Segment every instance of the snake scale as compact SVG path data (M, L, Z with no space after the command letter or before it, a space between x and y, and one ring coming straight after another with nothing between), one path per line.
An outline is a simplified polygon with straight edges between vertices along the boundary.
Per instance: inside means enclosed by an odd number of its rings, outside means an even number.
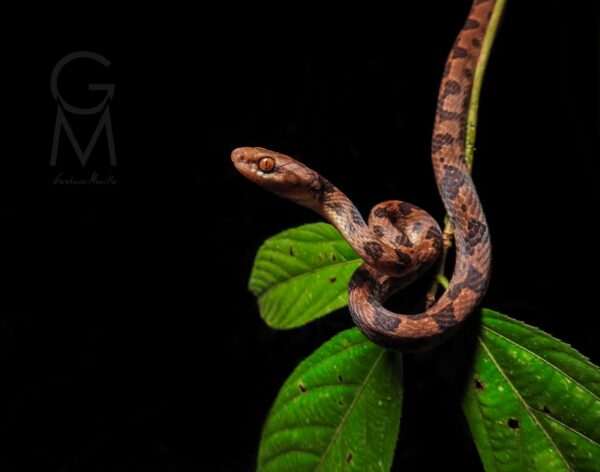
M401 351L418 351L432 348L450 336L475 309L486 292L491 272L491 247L489 231L482 207L465 161L466 122L470 96L483 39L489 23L495 0L474 0L468 18L456 39L445 66L439 94L432 141L432 161L438 190L452 224L456 245L456 259L454 271L447 290L431 307L418 314L398 314L385 309L383 304L390 295L409 284L431 267L442 251L442 233L436 221L423 210L407 202L387 201L376 205L371 211L367 224L348 197L318 173L286 155L257 147L245 147L234 149L231 158L237 170L250 180L278 195L314 210L335 226L364 262L353 275L349 285L349 307L354 322L365 335L379 345Z

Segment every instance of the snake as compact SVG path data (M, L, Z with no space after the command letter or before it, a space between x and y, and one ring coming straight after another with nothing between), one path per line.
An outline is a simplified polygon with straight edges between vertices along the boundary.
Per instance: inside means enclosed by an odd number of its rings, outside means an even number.
M455 243L455 261L453 274L444 293L431 306L416 314L395 313L385 308L384 304L389 297L427 272L439 258L444 246L444 235L435 219L425 211L410 203L395 200L379 203L372 209L366 222L350 199L327 179L292 157L260 147L241 147L233 150L231 156L234 166L244 177L277 195L313 210L334 226L364 262L352 275L348 287L348 303L353 322L366 337L380 346L402 352L429 350L451 337L478 306L486 293L491 273L491 244L488 224L465 158L466 128L470 98L483 41L496 0L474 0L466 22L457 37L446 61L439 92L431 145L432 162L437 187L451 224Z

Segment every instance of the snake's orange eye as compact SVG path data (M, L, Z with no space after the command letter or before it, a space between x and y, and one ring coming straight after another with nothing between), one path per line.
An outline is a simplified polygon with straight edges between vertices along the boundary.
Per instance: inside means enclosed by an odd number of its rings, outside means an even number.
M258 162L258 166L261 171L268 173L273 171L275 167L275 161L273 158L269 157L264 157Z

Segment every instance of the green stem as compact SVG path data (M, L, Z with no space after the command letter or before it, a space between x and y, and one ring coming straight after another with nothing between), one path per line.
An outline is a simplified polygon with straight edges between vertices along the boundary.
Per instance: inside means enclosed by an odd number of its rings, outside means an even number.
M482 46L475 72L473 85L470 98L466 130L465 156L467 165L470 171L472 169L475 147L476 129L478 114L480 95L484 76L491 50L506 3L506 0L496 0L490 21L483 41Z
M438 283L445 289L447 289L449 285L449 281L448 280L445 276L441 275L440 274L437 278Z
M465 158L470 172L473 166L477 123L480 95L485 72L488 62L490 53L507 0L496 0L490 21L483 41L482 46L476 67L470 99L466 125ZM443 233L444 242L442 252L432 284L426 296L426 306L429 307L435 303L440 284L446 289L447 279L445 275L445 269L448 250L453 246L453 231L452 226L448 217L446 217Z

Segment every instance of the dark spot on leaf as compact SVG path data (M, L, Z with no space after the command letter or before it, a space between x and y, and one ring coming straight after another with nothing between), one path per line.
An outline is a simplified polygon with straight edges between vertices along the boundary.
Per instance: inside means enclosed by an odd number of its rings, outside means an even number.
M513 429L519 429L519 421L513 418L510 418L508 421L508 426Z
M289 254L290 256L294 256L294 251L292 246L290 246L289 249Z
M485 387L483 381L477 378L474 380L475 388L479 391L483 391Z
M550 415L551 411L547 405L544 405L542 409L543 412Z
M351 463L353 459L353 454L350 452L349 452L346 457L346 462Z
M344 401L340 399L339 401L338 399L338 404L343 407L345 406L345 405Z
M330 283L335 283L337 280L337 278L335 277L331 277L329 280Z
M305 393L307 390L305 386L301 383L299 383L298 386L299 390L303 393Z
M343 377L340 375L338 375L338 379L340 383L343 383Z
M336 261L336 257L335 254L332 254L332 260L335 261Z

